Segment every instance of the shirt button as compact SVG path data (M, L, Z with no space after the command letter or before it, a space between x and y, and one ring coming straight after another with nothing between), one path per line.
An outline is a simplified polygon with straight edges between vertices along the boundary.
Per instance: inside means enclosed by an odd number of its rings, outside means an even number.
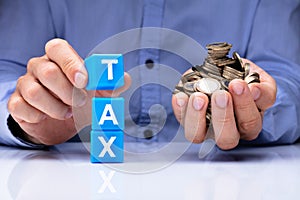
M154 65L154 61L151 59L147 59L145 62L145 64L148 69L152 69Z
M147 139L151 139L153 136L153 131L149 129L148 129L144 131L144 138Z

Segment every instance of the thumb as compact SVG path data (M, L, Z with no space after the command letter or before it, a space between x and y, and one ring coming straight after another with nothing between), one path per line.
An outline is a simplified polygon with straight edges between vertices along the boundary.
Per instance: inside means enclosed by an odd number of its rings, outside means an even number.
M124 74L124 85L121 87L115 90L98 90L95 92L95 96L102 97L117 97L122 93L124 92L130 87L131 83L131 79L130 75L126 72Z

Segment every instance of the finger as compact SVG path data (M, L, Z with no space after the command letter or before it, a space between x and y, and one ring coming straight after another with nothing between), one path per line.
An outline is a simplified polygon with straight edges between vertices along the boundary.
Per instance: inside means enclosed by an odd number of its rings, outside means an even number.
M115 90L100 90L96 91L96 95L94 96L110 97L117 97L122 93L124 92L130 87L131 83L131 79L130 75L126 72L124 74L124 86L121 87Z
M237 146L240 138L240 136L237 129L233 110L233 105L231 97L229 93L223 90L219 90L219 91L214 92L211 98L212 113L212 117L213 129L215 133L215 139L218 146L222 149L226 150L231 149Z
M48 58L52 61L56 63L62 70L69 80L75 87L79 88L83 88L86 86L87 82L87 72L84 66L83 61L73 48L64 40L60 39L53 39L48 42L45 47L45 51Z
M256 104L256 105L260 110L264 111L269 108L275 103L276 97L276 87L275 89L268 84L261 82L263 83L255 83L249 84L249 88L251 92L253 98Z
M205 137L206 129L206 110L208 103L208 98L205 94L197 92L192 94L189 99L188 106L187 105L185 120L184 125L185 135L186 139L190 141L195 143L199 143L203 141Z
M76 136L77 131L74 125L74 122L72 118L64 120L57 120L52 118L48 118L44 120L39 123L34 123L34 124L23 122L19 123L20 127L26 132L26 135L29 140L37 144L52 145L60 144L68 140L74 136L75 134ZM66 130L65 131L62 135L62 129Z
M48 60L46 56L42 57L30 59L28 63L28 72L32 74L35 77L47 88L53 93L61 100L66 104L71 106L71 105L80 107L86 103L87 97L85 90L78 90L76 93L76 99L74 96L74 91L73 93L74 88L73 86L66 77L63 73L61 69L54 63Z
M262 128L262 121L260 113L257 108L247 84L245 81L237 79L234 80L229 83L229 90L232 96L233 100L235 114L239 132L241 136L241 138L247 140L251 140L256 139L258 135Z
M30 105L22 98L18 92L16 92L12 94L8 103L8 110L9 112L15 120L19 123L24 121L30 123L38 123L45 119L46 119L46 115L40 111L36 109Z
M172 96L172 105L174 114L176 118L181 125L184 125L184 119L186 111L186 109L189 97L184 93L182 92L180 92Z
M17 85L18 91L20 94L28 104L55 119L59 119L61 120L66 119L72 117L72 111L70 107L60 101L52 95L39 83L31 76L25 76L22 78L20 78Z
M249 60L245 59L243 59L243 63L244 62L250 63L250 72L255 72L259 73L260 77L260 83L253 83L249 84L249 87L254 100L258 108L263 111L267 109L272 106L275 102L276 98L277 89L275 80L265 71Z

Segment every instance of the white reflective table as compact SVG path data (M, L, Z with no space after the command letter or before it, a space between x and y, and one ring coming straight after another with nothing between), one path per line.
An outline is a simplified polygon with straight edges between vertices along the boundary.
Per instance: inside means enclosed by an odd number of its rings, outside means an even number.
M145 151L141 153L129 153L135 149L147 149L147 144L126 143L125 163L113 164L90 164L88 145L80 143L66 143L53 147L46 151L26 150L0 146L0 200L19 199L31 200L38 199L129 199L221 199L233 200L238 199L271 199L300 199L300 144L272 147L240 147L231 151L222 151L215 149L213 153L200 161L198 155L199 145L186 145L181 143L170 145L166 148L162 145L156 149L166 149L155 151L153 145L150 149L152 153Z

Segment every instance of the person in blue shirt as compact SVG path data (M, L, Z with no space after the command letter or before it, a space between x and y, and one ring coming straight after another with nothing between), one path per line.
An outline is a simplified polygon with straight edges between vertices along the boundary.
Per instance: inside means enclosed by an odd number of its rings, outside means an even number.
M232 44L234 49L251 64L251 70L260 73L261 83L247 85L243 80L235 80L230 83L229 91L216 91L211 98L212 110L212 121L217 145L222 149L232 149L240 143L257 144L284 144L296 142L300 135L300 53L300 2L296 0L281 1L263 0L241 1L235 0L221 1L217 0L205 1L192 0L182 1L156 0L108 1L53 0L27 1L17 0L0 2L0 143L8 145L28 147L39 147L39 145L53 145L65 142L74 136L78 131L74 117L74 108L87 108L90 95L84 89L88 79L83 60L95 46L116 34L136 28L151 27L164 28L182 33L203 46L216 41L225 41ZM181 74L190 69L192 65L202 63L189 63L186 59L161 49L143 48L125 54L125 71L133 70L135 66L140 66L134 76L125 72L125 86L116 93L124 91L129 88L130 82L137 82L140 86L131 96L129 104L130 117L136 125L133 130L139 137L127 136L127 140L134 141L170 142L179 128L178 120L184 127L185 138L198 144L206 138L205 115L208 103L208 97L201 93L195 93L189 97L182 93L172 96L172 90L158 84L160 80L167 78L173 83L179 82L178 77L166 76L163 66L169 66ZM166 111L165 124L161 127L160 113L150 117L149 110L153 104L163 105ZM171 41L176 50L184 47L184 41ZM113 91L97 91L97 96L109 96ZM140 43L152 42L141 33ZM150 78L156 80L153 85L146 81ZM71 100L76 88L76 100ZM118 43L113 47L118 51ZM159 34L153 36L160 38Z

